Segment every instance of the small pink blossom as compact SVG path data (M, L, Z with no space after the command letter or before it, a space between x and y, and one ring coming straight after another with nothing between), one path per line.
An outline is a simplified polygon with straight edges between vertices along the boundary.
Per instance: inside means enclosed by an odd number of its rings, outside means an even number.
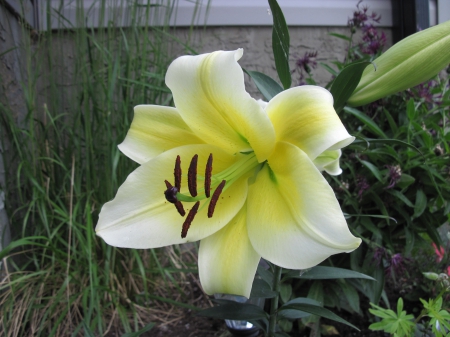
M434 248L435 252L437 256L436 258L436 262L439 263L443 260L445 253L444 247L440 246L439 248L434 242L432 244ZM448 270L450 273L450 267L449 265L449 270Z

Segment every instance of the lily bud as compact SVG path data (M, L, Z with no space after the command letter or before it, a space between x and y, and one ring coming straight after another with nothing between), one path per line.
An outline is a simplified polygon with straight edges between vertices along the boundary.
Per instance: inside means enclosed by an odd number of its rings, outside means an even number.
M422 274L428 279L435 281L436 280L439 278L439 275L435 273L431 272L423 272Z
M404 39L397 43L376 59L374 60L375 66L370 65L365 68L360 81L347 103L351 106L358 106L370 103L381 98L415 86L431 78L437 74L450 63L450 21L443 23L414 34Z

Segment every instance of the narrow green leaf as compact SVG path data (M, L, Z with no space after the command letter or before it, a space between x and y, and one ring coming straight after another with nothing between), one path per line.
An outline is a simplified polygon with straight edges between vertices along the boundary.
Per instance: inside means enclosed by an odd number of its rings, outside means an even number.
M359 329L350 323L343 319L338 316L329 310L320 306L315 305L311 304L301 303L292 303L294 304L285 305L280 308L279 312L286 310L298 310L306 312L326 318L335 321L348 325L359 331Z
M407 115L409 120L411 121L415 119L416 111L414 100L414 99L411 98L408 102L407 105Z
M342 39L347 41L351 41L351 38L345 35L340 34L336 33L329 33L329 35Z
M358 62L349 65L344 68L340 72L334 80L330 91L333 96L334 100L334 106L335 110L339 113L345 105L348 99L351 95L357 86L361 78L362 74L364 70L371 62Z
M376 178L378 180L381 182L383 179L380 172L376 166L369 162L363 160L359 160L363 165L369 169Z
M407 143L407 142L396 139L380 139L364 138L364 140L358 140L360 139L355 140L352 144L366 143L370 143L379 144L389 144L400 145L408 147L415 150L416 151L420 154L422 155L422 154L419 149L411 144Z
M34 240L41 240L48 241L48 238L43 236L29 236L31 237L27 237L13 241L7 245L4 249L0 251L0 260L2 259L9 254L11 250L17 247L29 245L32 245L44 247L48 246L46 244L38 243Z
M328 65L324 63L320 62L322 63L318 63L331 74L334 76L337 76L338 75L338 71L332 68Z
M398 129L398 127L392 116L389 111L385 108L383 108L383 112L385 113L386 119L387 119L390 126L391 130L394 134L397 133Z
M122 337L138 337L142 335L144 333L149 331L154 327L155 323L150 323L138 331L134 332L128 333L123 334Z
M290 38L288 28L283 13L276 0L268 0L273 18L272 42L272 46L277 72L284 89L290 88L292 80L289 65L289 54Z
M402 193L400 191L394 190L388 190L388 193L394 196L400 200L409 207L413 208L414 206L410 200Z
M350 214L344 213L346 217L346 219L353 217L364 217L375 218L388 219L393 221L397 223L397 220L394 218L389 216L376 214Z
M420 217L425 210L427 205L427 199L425 194L422 189L418 189L416 193L416 198L414 208L414 213L413 218L417 218Z
M285 278L297 278L314 280L323 279L328 279L351 278L359 278L363 279L374 280L373 278L367 275L357 272L350 270L339 268L323 266L316 266L306 271L305 273L301 274L297 271L293 270L284 275Z
M214 318L234 320L245 320L247 321L252 320L265 319L268 317L264 310L258 306L251 304L239 303L232 301L227 301L228 303L218 306L206 309L195 314L198 316L209 317ZM221 304L225 302L225 300L221 300Z
M254 71L243 70L251 77L258 89L269 102L274 96L283 91L283 89L275 80L268 76L260 72Z
M371 132L379 136L379 137L387 139L388 138L378 125L371 119L366 115L360 111L354 108L346 107L343 110L353 115L359 119Z

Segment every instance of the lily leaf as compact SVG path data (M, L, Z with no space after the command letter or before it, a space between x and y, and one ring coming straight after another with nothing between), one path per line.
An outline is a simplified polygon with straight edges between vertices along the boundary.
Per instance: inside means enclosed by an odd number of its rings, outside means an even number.
M282 306L279 310L280 313L285 310L298 310L330 319L331 320L339 322L350 326L359 331L359 329L355 326L343 319L338 316L329 310L320 306L312 304L300 303L293 303L291 304Z
M362 74L364 70L371 62L358 62L356 63L350 64L340 71L340 72L334 80L332 85L330 91L333 96L334 100L334 107L337 113L341 111L357 86L361 78Z
M221 305L203 310L195 315L198 316L234 320L246 320L246 321L262 319L267 319L267 315L263 309L256 305L236 302L232 301L225 300L221 300Z
M250 297L251 298L272 298L276 296L278 292L272 291L272 290L269 284L265 281L261 279L255 279L253 283L251 292Z
M300 271L293 270L283 276L286 278L297 278L314 280L321 279L329 279L352 278L358 278L372 280L376 280L371 277L367 275L357 272L350 270L339 268L324 266L316 266L301 274Z
M282 82L284 89L290 88L292 80L289 65L289 55L290 37L286 22L282 11L276 0L268 0L273 18L272 45L277 72L281 82Z
M256 85L258 89L269 102L274 96L283 91L283 89L275 80L268 76L263 73L256 71L248 71L244 69L244 70L252 79Z
M280 311L279 316L284 318L293 320L310 316L311 314L307 312L295 309L290 310L290 309ZM296 304L300 303L305 304L310 304L314 305L321 306L320 302L317 301L313 299L307 298L303 298L299 297L289 301L284 305Z

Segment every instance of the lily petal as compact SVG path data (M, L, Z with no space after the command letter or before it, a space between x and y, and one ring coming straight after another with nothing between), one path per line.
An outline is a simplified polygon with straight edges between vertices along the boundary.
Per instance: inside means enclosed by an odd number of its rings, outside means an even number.
M330 186L304 152L291 144L283 142L279 142L264 168L259 173L254 184L250 185L247 207L248 230L250 240L255 250L264 258L282 267L293 269L305 269L316 265L333 254L352 251L360 245L361 240L353 236L349 230L338 202Z
M342 152L341 150L327 150L318 156L313 162L316 167L319 171L325 171L331 175L338 175L342 173L342 170L339 165L339 160L341 156Z
M103 206L96 229L97 235L101 236L108 244L119 247L138 248L152 248L191 241L196 241L208 236L219 230L229 222L244 205L247 195L247 177L240 179L223 191L218 201L212 218L207 217L208 200L201 201L199 210L191 225L186 238L181 239L181 230L185 217L180 216L173 205L165 199L164 194L166 187L164 181L174 182L173 173L176 156L180 154L183 177L181 187L181 193L188 194L186 175L191 158L198 153L198 166L199 174L205 166L210 153L214 155L213 174L219 172L230 166L235 160L235 156L230 155L220 148L210 145L188 145L167 151L142 165L130 174L118 191L115 199ZM194 203L183 203L187 214ZM199 183L199 193L202 188Z
M291 143L297 146L301 149L313 160L320 154L326 150L331 148L336 149L349 145L355 138L350 136L337 115L333 107L333 97L326 89L316 86L305 85L286 90L277 95L271 100L266 108L268 115L274 126L277 140Z
M248 237L246 225L246 205L240 211L224 228L212 235L202 240L200 244L199 255L199 273L200 279L203 289L207 294L224 293L249 297L253 281L260 258L260 255L254 250Z
M134 108L134 118L126 137L124 141L119 145L119 149L127 156L131 159L140 164L144 163L165 151L184 145L193 144L200 144L205 143L195 135L183 120L175 108L152 105L139 105Z
M190 127L192 131L207 143L218 146L232 153L253 149L260 163L272 153L275 141L275 136L272 124L259 104L245 91L243 71L237 62L243 54L242 48L235 51L221 51L195 56L181 56L170 65L166 75L166 84L172 91L175 104L182 117Z

